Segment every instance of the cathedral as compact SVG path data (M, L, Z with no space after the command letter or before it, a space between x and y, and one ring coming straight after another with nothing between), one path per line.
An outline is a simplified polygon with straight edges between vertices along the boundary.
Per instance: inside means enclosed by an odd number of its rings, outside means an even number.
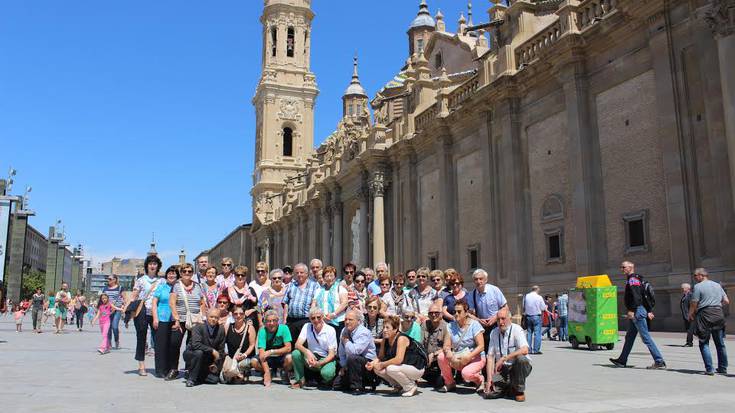
M276 268L317 257L339 268L348 261L364 267L387 261L393 274L420 266L443 269L453 267L469 279L472 269L483 268L510 299L538 284L549 294L572 288L578 275L610 274L614 284L623 287L619 263L630 259L657 289L656 328L680 329L679 285L690 280L695 267L703 267L732 294L735 272L735 0L511 0L491 2L488 11L457 10L450 28L442 12L432 11L430 1L417 1L417 15L407 17L406 60L395 63L396 75L371 97L360 83L358 61L343 96L343 115L333 134L314 138L314 107L318 95L317 74L310 71L312 0L263 0L262 75L252 101L256 111L256 141L253 183L252 261L264 260Z

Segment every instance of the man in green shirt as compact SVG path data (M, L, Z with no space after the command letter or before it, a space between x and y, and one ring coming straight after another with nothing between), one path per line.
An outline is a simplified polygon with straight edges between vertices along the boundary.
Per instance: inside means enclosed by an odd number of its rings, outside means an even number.
M258 335L257 345L258 349L258 362L256 369L263 372L263 383L265 387L270 387L272 379L271 369L276 369L280 368L286 372L292 370L292 337L287 325L279 324L279 320L278 313L274 310L267 310L264 315L264 322L265 326L260 328ZM287 379L285 384L289 384Z

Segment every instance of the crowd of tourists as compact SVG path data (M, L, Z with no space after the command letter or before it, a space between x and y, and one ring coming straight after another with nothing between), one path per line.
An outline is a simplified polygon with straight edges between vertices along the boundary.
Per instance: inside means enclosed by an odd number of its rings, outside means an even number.
M471 387L485 398L508 398L525 401L525 382L532 370L530 355L541 354L542 337L568 341L568 294L541 296L538 285L522 297L522 324L513 324L508 303L500 288L489 283L487 272L479 268L472 273L472 286L465 286L463 276L453 269L433 270L423 267L391 275L387 263L360 269L350 262L340 270L316 260L271 270L265 262L258 262L252 275L247 267L234 264L231 258L223 258L218 268L209 264L207 257L200 257L196 263L169 267L161 274L161 259L151 255L144 262L145 273L136 280L131 296L126 299L115 275L110 276L97 301L89 304L81 292L72 295L65 283L57 293L45 295L39 288L29 300L11 306L19 331L24 313L31 310L34 330L39 333L47 315L52 314L56 334L62 332L71 312L81 332L85 315L98 324L102 335L98 353L105 354L120 347L119 324L124 320L126 328L131 321L136 331L135 358L140 376L146 376L145 355L153 355L155 376L170 381L180 378L179 360L183 353L185 386L204 384L257 382L269 388L275 380L294 389L316 386L360 394L385 383L396 393L409 398L417 394L419 381L441 392L454 392L458 384ZM707 375L727 374L724 310L730 301L721 285L709 280L707 270L698 267L693 276L696 285L682 284L681 309L687 335L685 346L691 346L696 335ZM629 322L622 353L609 361L615 366L625 367L636 337L640 335L655 362L648 369L666 369L666 363L649 332L648 324L654 317L654 302L648 281L635 271L635 264L625 260L620 268L626 279L623 302ZM714 343L718 360L715 368L709 346L710 338Z

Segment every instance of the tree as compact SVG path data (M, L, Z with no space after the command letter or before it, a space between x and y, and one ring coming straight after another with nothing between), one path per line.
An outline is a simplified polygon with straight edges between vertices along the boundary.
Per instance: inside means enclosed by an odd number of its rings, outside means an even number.
M46 277L46 273L38 271L32 270L25 274L22 280L21 293L21 298L28 298L32 296L37 288L41 288L43 292L45 285Z

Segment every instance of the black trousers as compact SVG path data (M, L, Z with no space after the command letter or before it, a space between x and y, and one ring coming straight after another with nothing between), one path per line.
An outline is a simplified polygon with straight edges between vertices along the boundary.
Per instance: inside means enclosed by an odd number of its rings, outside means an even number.
M160 322L159 320L158 327L154 332L155 340L155 355L154 359L155 363L155 372L157 376L165 376L172 369L170 361L170 352L172 329L172 322Z
M424 380L435 388L439 388L443 386L444 382L436 359L434 359L430 365L426 367L423 376Z
M79 330L83 328L84 318L84 312L80 309L76 309L74 310L76 326Z
M518 393L522 393L525 392L525 383L526 379L530 374L532 370L532 366L528 360L524 358L519 358L511 365L504 365L500 372L500 376L499 380L493 382L494 387L502 391L508 391L512 390Z
M148 331L149 326L152 330L153 319L152 316L146 315L145 309L141 309L141 311L134 320L134 325L136 332L136 345L135 360L140 361L145 361L145 349ZM155 348L155 342L153 344Z
M308 318L297 318L288 316L287 319L287 325L293 340L296 341L296 339L299 335L304 324L310 321Z
M688 320L684 320L685 330L687 334L686 339L686 344L692 345L693 343L693 335L696 324L696 323L692 322Z
M186 335L186 344L188 345L191 340L191 332L186 329L183 324L180 324L181 330L171 328L171 335L170 344L168 352L169 370L178 370L179 359L181 354L181 346L184 341L184 335ZM189 364L186 365L186 370L189 370Z
M189 379L195 383L203 383L209 374L209 366L214 362L214 358L211 352L207 351L186 349L183 355L189 371Z
M347 378L351 389L362 389L366 386L375 386L376 377L373 372L367 370L365 366L368 361L371 361L364 356L358 355L360 356L348 356L346 369Z

